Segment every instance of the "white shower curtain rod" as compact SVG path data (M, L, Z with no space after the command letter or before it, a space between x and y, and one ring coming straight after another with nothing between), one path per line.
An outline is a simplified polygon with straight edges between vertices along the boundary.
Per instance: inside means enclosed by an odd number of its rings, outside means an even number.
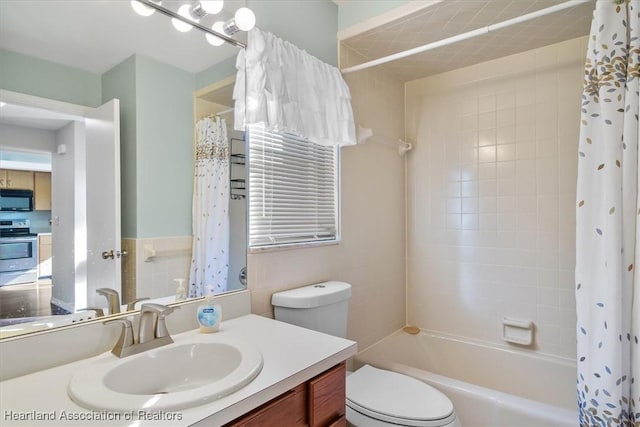
M373 130L370 128L366 128L358 124L356 134L357 144L364 144L366 141L371 140L382 145L398 149L398 154L403 155L414 147L412 144L401 139L393 140L385 137L381 137L373 134Z
M223 110L216 113L214 114L220 116L233 112L234 112L235 109L233 108L230 108Z
M340 71L344 74L362 70L417 54L483 35L497 30L505 28L540 17L593 1L594 0L571 0L566 2L517 17L464 33L433 42L401 52L370 61L354 66L345 68Z

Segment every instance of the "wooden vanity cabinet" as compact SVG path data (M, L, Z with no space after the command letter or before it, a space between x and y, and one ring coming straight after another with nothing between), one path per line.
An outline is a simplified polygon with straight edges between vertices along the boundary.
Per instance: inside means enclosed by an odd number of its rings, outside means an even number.
M337 365L314 378L294 388L226 425L225 427L271 427L275 426L300 427L306 426L313 427L346 427L346 383L346 373L345 362Z
M226 425L229 427L260 427L283 426L300 427L308 425L307 409L306 400L307 395L306 384L302 384L283 394L245 415Z
M346 396L346 371L345 364L342 363L321 374L308 382L308 388L309 426L314 427L339 426L346 426L345 414ZM342 423L338 422L342 419Z

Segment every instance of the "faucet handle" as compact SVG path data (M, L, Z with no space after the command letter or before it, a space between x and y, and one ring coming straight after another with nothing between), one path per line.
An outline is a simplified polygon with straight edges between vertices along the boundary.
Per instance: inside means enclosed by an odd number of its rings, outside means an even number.
M110 296L114 296L118 297L119 296L118 292L114 289L110 288L98 288L97 290L96 288L96 293L109 297Z
M127 319L114 319L102 323L106 325L117 323L121 324L123 326L122 329L121 334L116 344L112 350L112 353L119 357L122 357L123 349L132 346L134 343L134 339L132 325L131 321Z
M151 312L164 315L166 316L179 307L174 307L166 306L161 304L153 303L144 303L141 307L141 312Z
M138 298L133 300L128 303L127 304L127 311L131 311L135 309L135 306L138 302L150 299L149 297L141 297L143 298Z

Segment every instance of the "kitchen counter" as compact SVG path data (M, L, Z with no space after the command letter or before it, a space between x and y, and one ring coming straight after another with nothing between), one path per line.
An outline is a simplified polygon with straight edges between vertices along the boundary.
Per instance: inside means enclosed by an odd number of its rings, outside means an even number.
M91 363L94 358L86 359L5 381L0 383L0 426L19 426L90 425L139 427L148 426L220 426L250 411L352 356L356 354L356 343L354 342L254 315L247 315L222 322L220 332L211 335L225 334L252 343L262 352L264 364L261 372L253 381L243 388L223 398L200 406L172 412L142 412L138 414L120 414L103 411L93 412L74 403L67 395L67 386L74 373ZM173 335L176 344L188 343L194 336L209 336L196 330ZM95 358L115 357L109 352ZM40 354L31 357L46 357L46 349Z

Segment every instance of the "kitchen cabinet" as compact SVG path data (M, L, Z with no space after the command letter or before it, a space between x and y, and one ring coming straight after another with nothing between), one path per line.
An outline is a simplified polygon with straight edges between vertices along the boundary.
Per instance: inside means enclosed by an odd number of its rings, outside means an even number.
M23 171L4 169L0 169L0 188L20 189L29 190L34 190L34 173L31 171Z
M49 277L52 275L52 238L51 234L45 233L47 234L38 234L38 278Z
M319 427L346 427L346 373L345 362L339 364L310 380L301 384L228 424L224 427L262 427L279 426L296 427L300 426Z
M34 210L41 211L50 211L52 206L51 189L51 172L34 172Z

